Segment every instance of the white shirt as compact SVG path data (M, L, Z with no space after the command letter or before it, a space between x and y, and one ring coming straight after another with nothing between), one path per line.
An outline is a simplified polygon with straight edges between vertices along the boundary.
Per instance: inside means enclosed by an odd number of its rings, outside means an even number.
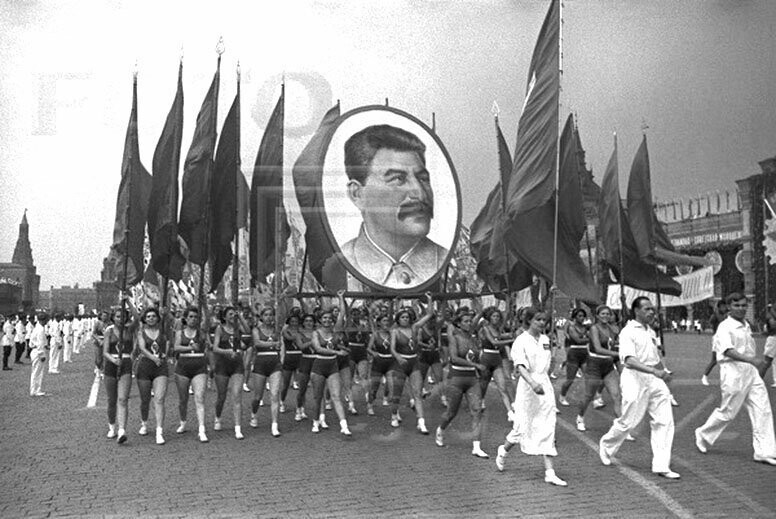
M11 346L13 343L13 337L15 330L14 325L8 320L3 324L3 329L2 346Z
M751 329L748 322L740 322L729 315L719 326L713 340L713 346L718 363L735 361L725 355L725 351L732 349L741 355L754 356L756 352L755 342L752 336Z
M524 332L519 335L514 341L511 348L510 354L515 366L522 365L532 374L546 374L549 368L551 359L550 340L547 335L541 334L538 339L534 338L530 333Z
M24 341L25 326L20 319L15 325L15 333L14 340L16 343L20 343Z
M619 335L619 355L622 362L632 356L638 361L649 366L654 366L660 362L660 355L658 349L657 337L654 331L651 327L646 327L635 320L630 320L622 330Z
M46 330L40 323L36 323L35 327L33 329L30 339L30 344L31 348L44 348L46 345Z

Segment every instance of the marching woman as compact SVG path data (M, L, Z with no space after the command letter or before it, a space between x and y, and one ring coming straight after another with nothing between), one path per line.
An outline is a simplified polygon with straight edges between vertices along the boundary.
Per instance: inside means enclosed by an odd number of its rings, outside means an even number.
M368 381L369 373L367 347L370 337L370 327L368 323L369 313L367 309L354 307L349 311L348 320L349 324L346 331L347 345L350 351L349 360L350 364L348 373L348 377L354 372L363 388L365 399L368 392ZM350 384L345 386L349 412L353 415L359 414L355 408L353 390L353 377L351 377Z
M370 417L375 415L374 404L381 381L385 377L387 381L388 373L393 363L393 356L391 353L391 321L388 315L382 314L377 319L376 326L371 335L367 349L368 355L372 358L370 373L370 386L367 397L367 413Z
M136 378L141 400L140 404L141 420L140 435L147 435L147 424L152 391L153 395L156 426L156 443L160 445L164 444L163 430L165 411L165 400L168 381L168 365L167 361L168 343L167 338L160 328L161 316L156 308L151 307L145 310L141 318L141 325L137 335L137 343L140 356L137 366Z
M253 346L253 367L251 376L253 397L251 407L252 411L250 425L254 428L258 427L258 419L257 412L265 390L265 386L269 380L271 416L271 435L279 438L278 419L280 386L281 382L281 368L284 361L285 347L285 342L279 340L275 324L275 310L271 307L266 307L261 311L258 326L254 327L252 332Z
M462 307L457 311L452 325L448 328L450 369L447 387L448 397L448 404L447 409L442 416L442 422L436 430L435 441L438 446L444 447L444 432L456 415L464 395L466 395L472 418L472 435L473 439L472 455L487 459L489 455L481 449L481 435L482 429L481 420L483 412L481 404L481 387L477 371L481 373L486 370L485 366L479 362L481 355L481 350L475 334L472 329L473 312L468 307Z
M567 346L566 361L566 379L561 386L559 402L562 406L569 406L566 396L576 377L577 373L580 368L587 360L588 355L589 333L584 323L587 316L586 311L581 308L575 308L571 314L571 321L568 326L566 342Z
M543 456L545 469L545 482L558 486L567 486L566 482L558 477L553 468L552 457L557 456L555 445L556 412L554 391L548 373L550 366L551 353L549 337L543 333L547 323L547 315L533 308L528 308L523 315L529 326L528 330L517 337L514 342L511 351L512 359L521 376L517 384L515 404L515 420L504 444L499 446L496 461L496 465L499 471L503 471L508 452L518 443L525 454Z
M442 369L440 349L438 338L437 319L431 319L422 326L418 328L416 339L419 346L419 363L422 383L425 384L430 371L433 380L441 391L442 383ZM421 393L425 399L431 392L426 390L424 386Z
M241 330L237 320L237 312L233 307L229 306L222 309L220 317L221 324L216 327L213 347L215 380L217 391L217 395L214 430L218 431L222 429L221 417L228 391L231 395L234 420L234 428L235 438L244 439L241 429L241 413L243 376L244 372L243 359L246 348L245 344L241 341Z
M180 425L175 432L179 434L185 432L186 428L189 393L189 388L193 386L193 392L198 425L198 439L203 443L208 441L205 430L205 394L207 382L207 374L208 362L206 354L210 347L209 338L206 330L201 326L199 311L196 307L189 307L184 314L184 328L176 332L173 349L178 358L175 369L175 378L179 399L179 405Z
M415 322L415 312L410 308L403 308L398 311L394 320L395 325L391 332L391 353L395 359L388 373L388 379L391 386L391 408L392 412L391 427L398 427L401 420L399 413L399 405L406 380L409 378L411 393L411 397L415 402L415 410L417 417L417 430L423 434L429 434L425 424L423 404L421 393L423 382L418 361L418 349L415 338L419 329L434 316L433 304L431 294L427 292L426 297L427 301L426 314Z
M117 308L111 315L112 324L105 328L104 333L102 352L104 360L104 380L108 402L108 415L109 427L108 438L116 438L119 444L126 442L127 405L131 386L132 374L132 358L134 321L130 319L128 313ZM115 429L118 421L118 431Z
M302 353L297 372L298 376L297 381L298 388L297 393L297 406L294 419L298 422L308 418L305 412L305 407L306 395L309 384L311 373L313 363L316 357L315 351L312 346L312 338L315 331L315 316L311 314L306 314L302 316L302 327L299 331L300 347Z
M615 362L619 357L618 346L619 327L613 321L613 313L608 306L602 305L596 308L596 321L590 329L590 349L588 359L584 369L585 385L585 395L579 406L579 413L576 419L576 426L579 431L585 431L584 413L602 384L608 389L614 403L614 411L616 416L620 416L620 386L619 373L615 366Z
M486 397L487 388L492 378L495 382L507 412L508 421L514 421L514 413L511 405L514 400L511 385L504 369L505 348L513 341L505 337L501 330L503 316L500 310L493 307L485 310L484 315L486 323L480 329L478 333L482 348L482 355L479 362L486 368L480 374L480 381L482 389L482 399Z
M324 389L329 388L335 411L339 419L341 433L346 436L351 436L341 398L341 384L337 361L337 357L348 355L343 348L342 326L344 319L344 293L341 289L337 294L340 310L335 324L334 317L334 311L325 309L320 315L320 327L312 334L312 346L316 354L311 371L314 395L314 409L317 419L313 419L312 432L317 433L321 429L328 429L325 418L323 406Z
M281 332L281 336L284 344L285 354L282 366L279 413L286 413L285 401L293 376L299 367L302 355L302 347L303 339L300 333L299 327L300 323L300 316L298 312L293 312L286 319L286 323Z

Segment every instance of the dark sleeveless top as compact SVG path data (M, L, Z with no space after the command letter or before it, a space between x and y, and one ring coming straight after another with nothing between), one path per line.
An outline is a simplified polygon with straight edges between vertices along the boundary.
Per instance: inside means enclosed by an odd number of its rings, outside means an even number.
M165 336L160 330L156 339L152 339L147 333L145 329L142 332L143 338L145 342L147 350L163 359L167 357L168 344Z
M400 330L402 329L397 329L396 337L396 352L402 355L412 355L416 354L416 347L414 338L405 336L407 335Z
M106 333L109 333L109 342L108 353L112 355L125 354L131 354L133 347L133 340L130 334L130 337L126 329L124 331L125 336L120 347L119 345L118 330L115 325L111 325L105 329Z
M298 330L293 331L288 329L282 338L285 347L286 353L290 353L301 352L298 346L298 344L295 336L301 332ZM286 335L291 335L291 338L287 337Z
M237 352L243 349L240 344L240 340L235 340L236 333L231 333L226 330L222 325L221 327L221 334L219 344L219 348L231 350Z
M419 339L421 349L428 351L434 351L438 349L438 345L436 341L436 337L431 333L424 327L421 327L419 331L420 338ZM433 345L428 345L432 340L433 338Z
M376 331L374 337L374 342L373 346L376 353L380 355L391 355L390 346L390 332L387 332L387 337L382 334L384 333L380 331Z
M349 346L364 347L368 343L370 336L370 332L366 330L358 329L353 329L346 333L347 342Z
M264 334L260 327L256 327L260 341L271 342L275 342L276 340L274 336L274 333L269 335ZM278 351L278 347L268 346L261 346L258 344L254 345L256 353L267 352L273 352Z
M332 331L332 337L328 340L324 339L321 334L317 329L315 332L317 334L320 346L325 348L337 351L339 350L342 343L342 338L340 334ZM322 358L328 358L326 359L336 358L336 354L328 354L316 353Z
M181 346L187 347L191 347L193 345L195 351L191 353L204 353L204 343L200 339L200 329L196 329L194 337L190 338L185 333L186 327L181 332L181 338L180 342Z
M476 361L479 357L481 350L478 342L476 336L467 333L462 330L456 328L454 332L456 339L456 345L458 357L464 357L471 361ZM472 366L455 364L451 357L451 362L454 365L469 369Z

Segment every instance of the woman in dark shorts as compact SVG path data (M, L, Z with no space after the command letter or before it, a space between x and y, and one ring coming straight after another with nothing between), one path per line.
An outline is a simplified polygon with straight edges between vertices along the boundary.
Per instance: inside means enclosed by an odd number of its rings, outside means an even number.
M370 417L375 415L374 404L381 381L385 376L387 381L388 372L393 364L393 356L391 353L391 318L387 315L383 314L377 318L376 327L370 337L367 350L371 358L370 381L370 387L368 391L367 402L367 413Z
M369 313L367 309L354 307L348 313L346 336L349 353L349 366L350 384L345 385L345 398L348 403L348 410L353 416L358 414L354 401L353 388L354 375L358 377L358 381L364 390L365 399L367 394L369 370L368 362L367 347L370 338Z
M314 393L314 410L318 419L313 419L312 432L317 433L321 429L328 429L323 408L324 389L328 387L340 425L340 432L346 436L351 436L341 398L341 383L337 361L337 357L346 355L343 342L342 331L345 310L344 291L338 291L338 299L340 311L335 324L333 310L324 310L320 316L320 326L312 335L312 346L316 354L311 371L311 377Z
M418 359L421 373L421 379L423 384L425 384L430 371L433 381L441 388L442 375L441 350L438 338L439 336L436 319L431 319L422 326L418 328L416 339L419 347L419 355ZM421 392L423 398L426 398L431 392L423 388Z
M600 388L602 384L608 389L613 400L615 416L620 416L620 394L619 373L615 365L619 357L618 350L618 344L619 328L613 320L613 313L608 306L602 305L596 308L596 321L590 329L590 351L584 371L585 381L585 395L579 406L579 411L576 421L576 426L579 431L586 431L584 415L588 406Z
M251 405L251 427L258 428L258 419L257 412L265 390L265 385L269 382L271 417L271 434L275 437L279 437L278 420L280 386L281 382L281 369L284 358L284 342L279 340L278 332L275 328L275 310L271 307L266 307L260 313L258 325L252 329L253 347L253 367L251 376L253 397Z
M286 412L285 401L288 391L291 386L291 381L299 367L302 355L302 339L299 328L300 324L300 316L298 312L294 312L287 317L285 325L281 331L281 337L284 343L285 355L281 372L281 383L279 409L280 414Z
M480 374L480 381L482 389L482 399L486 397L487 388L492 378L495 382L504 405L507 411L507 417L509 421L514 421L514 413L512 407L514 400L514 392L511 386L511 380L506 374L503 360L506 356L506 349L512 342L514 338L508 338L502 331L501 327L503 320L503 315L497 308L492 307L484 311L485 324L480 329L478 334L482 348L482 353L479 363L486 367Z
M131 386L132 374L132 356L135 322L129 318L128 313L116 308L111 315L112 324L105 329L102 349L104 361L104 380L108 405L107 409L109 424L108 438L117 438L117 443L122 444L127 441L126 430L128 400ZM118 433L116 429L116 421L118 421Z
M231 394L234 420L234 428L235 438L244 439L241 429L242 388L244 371L243 360L246 348L241 339L241 331L237 318L237 312L232 306L222 308L220 318L221 324L216 327L213 345L215 380L217 391L217 395L214 430L218 431L222 429L221 417L226 398L227 392Z
M315 332L316 317L311 314L304 314L302 317L302 326L299 332L302 353L297 372L298 374L297 383L298 387L297 394L296 410L294 419L298 422L308 418L305 412L305 407L306 395L309 385L312 366L316 356L315 352L312 346L312 337ZM317 417L317 410L313 415Z
M94 323L92 331L92 338L95 348L95 366L98 371L102 372L105 360L103 354L104 330L110 325L111 319L111 314L107 311L104 310L99 312L99 317Z
M418 348L415 338L419 329L434 316L433 300L430 293L426 293L427 305L425 315L416 321L414 311L410 308L399 309L394 319L395 325L391 332L391 350L394 360L388 374L388 379L391 386L391 427L398 427L401 420L399 413L399 405L406 380L409 378L411 393L411 398L415 400L415 410L417 417L417 430L423 434L429 434L425 424L423 402L421 397L422 383L420 368L418 364Z
M137 343L140 357L137 366L136 378L140 397L141 426L139 431L139 435L147 435L147 424L152 391L153 395L156 426L156 443L160 445L164 444L163 430L165 411L165 399L169 373L167 360L168 356L168 339L160 328L161 317L157 309L152 307L145 310L142 315L140 329L137 335Z
M486 367L479 362L481 355L481 349L472 327L473 312L466 307L462 307L456 313L453 324L448 331L449 337L450 370L447 388L449 405L442 416L442 422L436 430L435 441L438 446L444 447L444 431L456 416L464 395L466 394L472 418L472 436L473 440L472 455L482 458L489 458L488 454L481 449L482 416L483 412L481 404L482 391L477 372L483 372Z
M582 308L575 308L571 314L571 321L568 326L566 342L567 347L566 360L566 379L561 386L560 392L559 403L563 406L569 406L566 396L576 377L578 371L588 358L589 333L584 323L587 316L586 311Z
M184 318L185 327L175 334L173 350L177 357L177 361L175 369L175 378L179 399L180 426L175 431L179 434L184 433L186 429L187 414L189 395L189 387L192 387L198 424L198 439L203 443L208 441L205 426L205 396L207 381L208 360L205 353L211 348L208 335L204 328L200 326L199 310L195 307L190 307L185 311Z

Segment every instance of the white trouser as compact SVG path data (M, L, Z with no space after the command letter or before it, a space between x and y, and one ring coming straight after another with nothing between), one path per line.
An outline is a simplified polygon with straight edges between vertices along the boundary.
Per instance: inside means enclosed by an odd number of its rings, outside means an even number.
M652 458L652 472L666 472L670 470L671 453L674 434L674 423L670 392L664 381L650 374L639 372L629 368L623 368L620 378L622 405L621 416L614 421L610 429L601 440L601 445L610 457L615 455L628 435L642 420L647 411L650 416Z
M72 337L64 337L64 347L63 352L64 362L71 362L72 358L73 348L73 344Z
M774 422L768 393L764 382L760 377L755 367L747 363L732 361L720 362L720 376L721 398L720 406L713 411L705 423L696 430L701 439L709 445L713 445L720 435L739 412L741 407L745 405L749 416L752 428L752 439L755 457L776 457L776 441L774 437Z
M40 348L33 348L30 354L31 361L30 394L33 395L41 391L46 355L46 351Z
M82 335L77 333L74 337L73 348L73 350L75 354L79 354L80 352L81 347L82 343Z
M62 353L62 343L57 344L57 342L52 339L50 349L50 361L48 369L49 373L59 371L61 355Z

